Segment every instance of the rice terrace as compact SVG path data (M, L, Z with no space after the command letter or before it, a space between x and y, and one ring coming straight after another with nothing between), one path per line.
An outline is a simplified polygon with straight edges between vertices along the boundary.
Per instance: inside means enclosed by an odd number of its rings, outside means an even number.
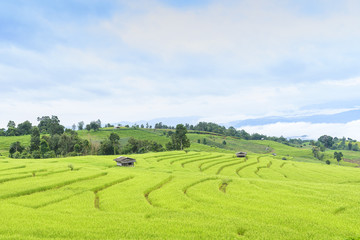
M60 158L36 159L17 159L5 157L5 151L0 158L0 239L259 239L359 239L360 235L359 217L360 213L360 178L359 169L352 163L342 163L349 166L328 165L314 160L304 161L311 150L297 148L270 141L249 141L209 135L209 140L225 139L229 142L236 143L254 149L271 146L272 152L258 153L248 151L246 157L237 157L233 151L199 144L195 140L189 150L131 154L126 156L136 159L135 167L118 167L114 160L118 155L98 156L83 156ZM87 135L118 133L122 136L131 134L146 137L162 138L159 130L103 130ZM189 132L189 138L196 138L199 134ZM85 137L87 132L79 131ZM6 137L0 137L3 144Z
M360 0L135 0L0 0L0 240L360 240Z

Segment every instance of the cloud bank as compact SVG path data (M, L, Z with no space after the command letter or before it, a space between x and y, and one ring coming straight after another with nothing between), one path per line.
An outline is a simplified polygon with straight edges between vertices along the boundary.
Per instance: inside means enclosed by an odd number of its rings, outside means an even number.
M271 136L280 136L296 138L306 135L306 137L304 138L317 140L320 136L324 135L328 135L339 138L346 137L351 137L349 138L360 140L360 121L353 121L348 123L342 124L343 123L335 124L321 124L323 123L316 124L305 122L284 123L280 123L270 124L258 126L245 126L241 128L250 133L260 133L265 134Z
M5 127L10 118L18 123L27 120L35 122L36 117L44 115L57 115L67 127L81 120L88 122L99 118L104 122L137 121L163 117L198 116L219 123L257 117L307 115L323 111L334 111L356 107L360 99L360 64L358 60L360 53L360 34L358 30L360 3L356 1L274 1L180 1L127 1L16 1L0 3L0 56L0 127Z

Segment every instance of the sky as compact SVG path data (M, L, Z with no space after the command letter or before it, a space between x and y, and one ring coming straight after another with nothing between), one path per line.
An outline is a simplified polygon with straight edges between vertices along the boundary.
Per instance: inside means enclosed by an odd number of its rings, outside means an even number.
M35 124L38 116L57 115L65 127L81 121L88 122L99 119L105 124L126 121L134 122L153 119L195 117L200 121L209 121L220 123L275 116L282 117L307 116L323 114L335 114L356 109L360 107L360 17L360 2L356 0L337 1L333 0L235 0L216 1L206 0L143 0L133 1L111 0L59 0L47 1L5 0L0 2L0 127L6 128L9 119L19 123L29 120ZM241 126L247 131L279 136L307 135L317 137L322 134L360 138L360 121L354 120L344 123L281 122L261 125Z

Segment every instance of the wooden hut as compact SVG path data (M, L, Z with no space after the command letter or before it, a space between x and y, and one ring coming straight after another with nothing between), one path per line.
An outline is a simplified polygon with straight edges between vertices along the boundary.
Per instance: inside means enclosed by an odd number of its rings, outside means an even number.
M248 152L237 152L236 155L238 157L246 157L247 153Z
M134 162L136 162L136 160L132 158L120 156L121 157L119 157L113 160L117 162L117 166L123 166L130 167L134 167Z

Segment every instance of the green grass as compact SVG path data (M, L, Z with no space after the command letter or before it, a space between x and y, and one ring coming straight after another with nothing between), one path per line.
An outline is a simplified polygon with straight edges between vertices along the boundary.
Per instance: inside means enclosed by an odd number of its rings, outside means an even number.
M30 143L30 135L26 135L24 136L10 136L6 137L4 136L0 136L0 154L5 155L3 156L8 156L9 152L10 145L14 142L18 141L23 145L29 145Z
M4 158L0 161L0 179L8 179L0 184L0 239L189 239L356 239L360 237L358 218L360 214L360 169L356 168L288 160L282 160L269 154L250 153L247 159L234 157L233 153L221 152L176 151L172 152L151 153L131 156L137 159L135 168L116 167L115 156L90 156L52 159L27 159L23 160ZM284 147L277 151L284 154L288 149ZM301 156L301 152L294 152L294 158ZM68 167L69 163L75 167L73 172Z

